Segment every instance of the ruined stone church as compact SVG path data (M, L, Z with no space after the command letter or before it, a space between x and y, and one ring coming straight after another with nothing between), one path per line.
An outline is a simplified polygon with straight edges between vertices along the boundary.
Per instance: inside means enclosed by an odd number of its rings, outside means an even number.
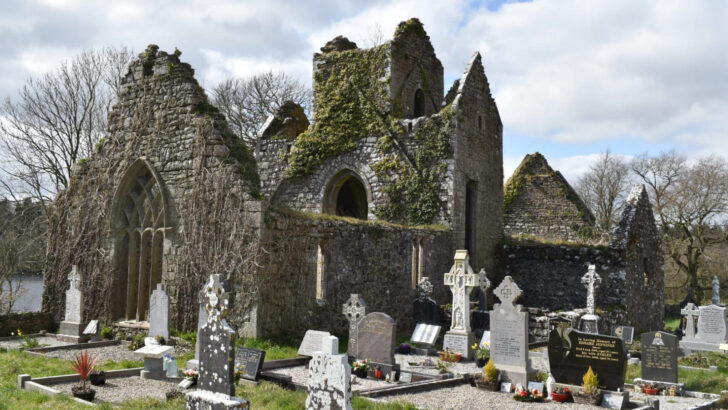
M435 288L433 297L444 305L451 296L442 282L456 249L468 249L473 269L485 269L494 281L504 272L502 123L485 74L481 55L475 52L461 76L445 93L443 68L421 23L415 18L399 24L391 41L365 50L341 36L329 42L313 58L313 112L309 120L301 107L287 102L262 127L254 150L232 133L223 115L212 105L194 77L193 68L152 45L132 63L122 81L118 102L109 116L108 132L92 156L77 163L67 190L59 194L49 214L50 233L42 308L61 320L68 272L77 264L82 277L83 319L130 325L147 319L149 294L161 282L170 296L171 326L181 330L193 330L197 324L198 294L206 277L220 272L235 294L232 323L244 336L261 336L321 329L344 333L347 325L340 308L352 292L362 295L372 311L384 311L396 319L400 332L411 332L413 290L422 277L429 277Z

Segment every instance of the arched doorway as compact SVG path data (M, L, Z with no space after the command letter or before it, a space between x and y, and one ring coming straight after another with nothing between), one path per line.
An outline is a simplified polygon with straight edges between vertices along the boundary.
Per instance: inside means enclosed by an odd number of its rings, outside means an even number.
M148 314L150 294L162 280L164 239L168 226L168 211L167 202L163 186L159 178L147 163L140 158L127 171L118 188L114 204L114 230L116 234L116 281L113 291L113 311L116 317L123 317L129 320L145 320Z
M323 212L340 216L350 217L367 220L368 215L368 200L367 191L361 179L352 170L346 170L339 173L331 179L328 185L324 202Z
M424 93L420 88L415 92L414 101L414 118L420 117L425 115L425 98Z

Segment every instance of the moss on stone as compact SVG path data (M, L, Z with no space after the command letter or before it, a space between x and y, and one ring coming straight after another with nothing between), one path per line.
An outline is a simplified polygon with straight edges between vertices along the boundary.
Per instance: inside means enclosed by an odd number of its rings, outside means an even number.
M400 22L395 31L394 37L396 38L403 34L408 33L413 33L419 36L427 38L427 34L421 21L417 18L412 18L406 21Z

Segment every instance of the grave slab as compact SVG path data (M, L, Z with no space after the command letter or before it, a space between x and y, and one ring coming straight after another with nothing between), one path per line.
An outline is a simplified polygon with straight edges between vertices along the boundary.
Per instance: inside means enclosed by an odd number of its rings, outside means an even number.
M330 336L329 332L313 330L307 330L301 343L297 354L303 356L307 356L312 357L315 351L319 351L322 342L324 338Z

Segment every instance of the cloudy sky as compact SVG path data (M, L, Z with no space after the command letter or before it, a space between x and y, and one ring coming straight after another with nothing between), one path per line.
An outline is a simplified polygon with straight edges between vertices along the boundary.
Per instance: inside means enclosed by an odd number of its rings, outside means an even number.
M310 84L312 54L327 41L340 33L363 45L378 28L389 38L398 22L415 16L421 19L445 68L446 89L462 72L474 50L483 53L485 67L504 125L504 169L508 176L525 154L540 151L573 182L604 149L625 157L674 149L690 156L728 153L728 2L721 0L590 1L584 0L537 0L532 2L395 0L246 1L132 0L100 1L82 0L4 0L0 20L0 98L13 97L29 76L38 76L85 49L122 44L140 52L151 42L166 50L182 49L182 59L192 64L202 85L209 88L228 76L244 76L271 69L284 71Z

